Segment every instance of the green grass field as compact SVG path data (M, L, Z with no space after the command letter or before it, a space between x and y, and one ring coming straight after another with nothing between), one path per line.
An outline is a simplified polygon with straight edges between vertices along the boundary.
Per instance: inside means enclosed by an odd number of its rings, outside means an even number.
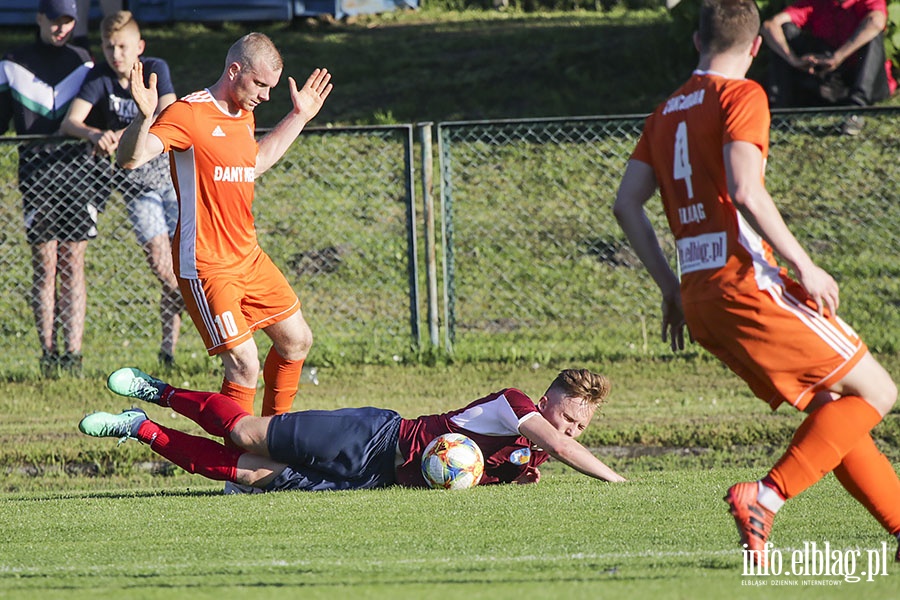
M484 487L462 492L391 489L359 492L222 496L217 488L202 483L178 490L51 493L5 496L0 501L0 516L7 527L0 548L0 598L131 598L212 597L397 598L682 598L686 599L832 597L891 599L900 595L900 569L893 565L853 584L838 576L745 576L733 526L720 497L731 481L757 476L749 469L678 469L641 473L623 485L604 484L553 468L539 485ZM829 478L785 508L776 522L772 542L785 556L813 541L849 554L860 548L863 558L840 573L859 575L867 570L866 551L878 552L885 537L858 506Z
M223 496L219 485L162 464L140 443L83 437L75 428L82 414L96 410L119 411L130 403L104 390L102 379L60 380L47 385L3 382L0 461L6 472L0 500L0 519L9 532L0 539L0 598L228 597L417 598L432 595L473 598L715 598L776 597L770 587L780 584L777 597L840 597L895 598L900 591L900 568L893 566L870 582L820 576L744 577L736 531L720 497L732 482L760 477L785 445L801 416L790 410L771 412L713 360L692 353L667 360L621 360L583 365L612 377L612 399L580 439L630 481L620 486L596 482L551 461L538 485L485 487L461 492L397 489L357 492ZM562 365L521 365L480 363L437 367L359 366L322 370L320 386L304 386L295 407L324 408L369 404L391 407L408 416L450 408L502 387L517 386L536 399ZM842 553L874 551L891 540L830 476L787 505L777 518L772 543L787 556L806 542L827 543ZM875 431L880 444L897 461L899 417L894 413ZM179 372L168 378L180 385L209 389L217 385L215 374ZM167 425L199 434L196 425L152 405L147 412ZM748 587L751 580L768 587Z

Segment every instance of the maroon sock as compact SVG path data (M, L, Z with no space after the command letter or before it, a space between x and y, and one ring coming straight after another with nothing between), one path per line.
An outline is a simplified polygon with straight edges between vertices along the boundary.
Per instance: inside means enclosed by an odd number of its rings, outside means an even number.
M204 437L195 436L159 425L148 419L141 424L137 433L137 439L149 445L153 451L190 473L196 473L213 480L234 481L236 476L238 459L245 451L238 448L229 447Z
M217 392L201 392L176 389L167 398L169 406L177 412L191 419L213 436L228 438L230 432L238 421L249 414L241 408L237 402L227 396Z

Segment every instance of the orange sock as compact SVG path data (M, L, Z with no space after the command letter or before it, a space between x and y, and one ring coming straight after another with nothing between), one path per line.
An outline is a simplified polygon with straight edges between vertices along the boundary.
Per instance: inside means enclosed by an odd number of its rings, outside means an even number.
M304 363L304 359L292 361L284 359L272 345L267 355L264 366L264 377L265 385L262 412L262 416L271 416L286 413L290 410L299 387L299 381Z
M254 415L254 405L256 389L242 386L223 378L223 382L220 391L220 393L230 398L236 402L244 412ZM224 445L228 447L237 447L227 435L223 440Z
M900 479L888 459L877 448L871 436L865 436L844 458L839 466L834 469L835 476L849 493L866 508L889 533L896 535L900 530Z
M223 382L221 387L220 392L234 400L243 410L251 415L254 414L254 405L256 392L255 388L246 387L242 386L223 378Z
M881 414L861 397L847 396L821 406L807 417L797 430L787 450L768 474L768 478L785 498L794 497L818 481L826 474L836 468L847 454L881 421Z

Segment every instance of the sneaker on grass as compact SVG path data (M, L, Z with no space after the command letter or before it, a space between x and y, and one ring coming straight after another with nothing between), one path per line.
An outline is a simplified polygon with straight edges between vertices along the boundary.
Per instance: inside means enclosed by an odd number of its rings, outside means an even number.
M116 394L127 397L139 399L159 405L162 394L168 384L145 373L138 368L126 367L117 370L110 374L107 381L107 387Z
M79 422L79 430L84 434L95 437L112 437L119 438L121 443L129 438L136 439L138 428L148 417L142 409L134 408L124 411L117 415L104 412L98 412L87 415Z

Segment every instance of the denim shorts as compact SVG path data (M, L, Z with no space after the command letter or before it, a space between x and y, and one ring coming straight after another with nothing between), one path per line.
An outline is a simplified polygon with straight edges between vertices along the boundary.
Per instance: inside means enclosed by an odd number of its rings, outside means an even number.
M126 200L126 208L131 225L139 243L143 245L156 236L165 235L170 239L174 236L178 218L178 200L173 186L154 189L145 189Z
M401 418L395 411L369 407L327 411L319 410L288 413L273 417L268 428L268 447L271 458L289 466L264 489L268 491L293 490L317 491L376 488L393 484L395 480L395 456Z

